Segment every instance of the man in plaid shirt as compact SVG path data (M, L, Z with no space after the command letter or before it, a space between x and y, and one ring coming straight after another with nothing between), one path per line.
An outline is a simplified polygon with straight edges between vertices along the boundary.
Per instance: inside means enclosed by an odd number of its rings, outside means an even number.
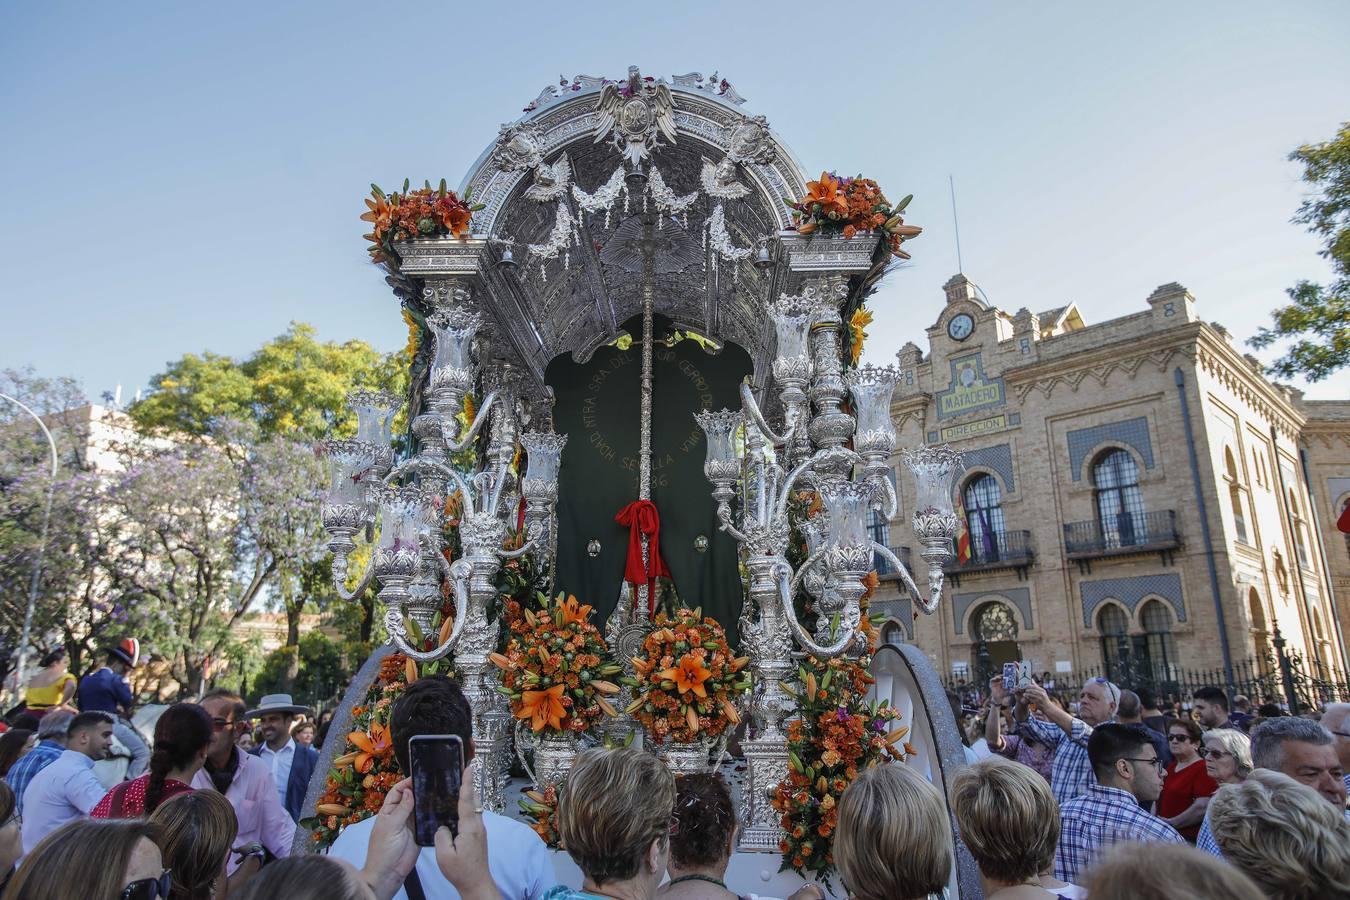
M1079 717L1074 717L1051 700L1042 686L1035 684L1017 692L1016 720L1024 725L1024 731L1040 741L1055 748L1051 774L1051 789L1060 805L1083 793L1094 784L1093 770L1088 757L1087 742L1095 727L1114 720L1120 693L1118 686L1103 678L1092 678L1083 685L1079 699ZM1028 715L1029 702L1046 715L1047 721L1041 721Z
M23 796L32 778L61 756L65 749L65 743L70 723L74 716L71 712L57 709L49 712L42 718L37 731L38 745L22 756L11 768L4 779L8 783L16 797L16 812L21 816L23 812Z
M1096 781L1084 793L1061 806L1061 831L1056 854L1055 876L1062 880L1075 884L1103 850L1120 841L1186 843L1172 826L1141 808L1154 802L1161 792L1165 770L1149 737L1140 729L1118 724L1103 724L1092 731L1086 749Z

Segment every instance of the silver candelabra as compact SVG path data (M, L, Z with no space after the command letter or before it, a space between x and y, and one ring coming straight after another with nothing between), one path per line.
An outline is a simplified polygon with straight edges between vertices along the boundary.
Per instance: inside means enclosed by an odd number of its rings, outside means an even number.
M961 461L950 449L924 447L904 454L918 484L919 503L913 522L928 569L928 592L923 595L889 548L869 538L866 519L873 508L893 517L898 501L888 474L897 439L889 408L898 373L894 368L867 366L844 375L840 361L840 307L848 294L844 278L834 274L808 284L799 296L783 296L769 308L778 343L772 369L783 413L781 433L770 426L748 385L741 388L742 409L703 412L694 416L708 438L704 472L712 485L721 527L741 544L750 585L740 624L754 679L748 739L742 743L749 768L741 849L777 852L782 832L771 801L776 786L786 777L788 762L784 721L794 713L795 701L784 687L798 667L793 655L839 656L862 643L861 601L875 553L889 559L918 608L930 614L936 607L958 522L952 503L952 481ZM820 497L824 514L799 522L807 544L807 559L794 571L786 556L791 530L791 499L800 486L811 486ZM793 600L799 586L811 597L818 620L813 634L799 622ZM844 411L842 401L852 395L854 414Z
M434 344L423 411L411 423L420 451L396 466L390 444L390 424L400 404L391 395L358 391L348 402L358 416L357 437L326 444L332 484L322 515L334 556L333 575L340 596L351 599L376 580L390 638L400 651L419 662L438 660L454 652L466 696L474 712L474 739L484 764L478 768L478 794L486 806L498 811L504 806L503 787L510 760L511 714L498 690L499 680L487 656L496 650L500 624L492 608L498 592L493 582L503 562L526 554L547 555L558 488L558 470L566 435L519 431L515 399L506 376L497 377L499 388L488 392L472 421L461 420L465 397L476 390L482 376L473 345L482 321L466 285L454 283L449 290L428 287L424 293L435 307L428 319ZM453 563L446 560L442 525L448 498L459 497L461 554ZM429 650L412 635L436 635L433 625L443 597L442 584L448 584L456 608L451 630ZM375 540L370 564L352 587L349 561L359 532ZM505 550L509 521L516 509L515 490L525 502L525 541L518 549ZM483 462L464 472L451 460L473 445L490 419ZM510 467L518 440L528 454L528 469L518 485Z

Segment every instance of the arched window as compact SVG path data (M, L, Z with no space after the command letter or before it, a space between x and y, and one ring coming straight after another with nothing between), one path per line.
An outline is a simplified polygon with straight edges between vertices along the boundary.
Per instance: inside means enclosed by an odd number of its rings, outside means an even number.
M1289 508L1292 519L1291 527L1295 540L1295 547L1300 563L1304 566L1309 566L1309 559L1306 546L1304 521L1301 515L1296 495L1293 489L1289 489Z
M1001 506L1001 488L996 479L987 473L973 477L966 485L963 492L963 501L970 537L971 561L977 563L996 561L1001 558L1004 547L1004 516Z
M1021 654L1017 641L1019 629L1011 608L1004 603L992 601L984 604L977 609L972 617L972 632L976 642L972 649L972 663L977 675L985 681L1002 670L1002 664L1020 660Z
M1147 657L1148 666L1155 682L1176 680L1178 659L1173 638L1171 633L1173 617L1167 606L1158 600L1148 600L1141 611L1141 620L1145 634L1144 651Z
M1248 603L1256 662L1259 673L1263 676L1269 675L1274 669L1274 661L1267 631L1267 623L1261 599L1256 587L1249 588Z
M1102 455L1093 466L1093 481L1096 492L1097 516L1105 544L1107 548L1133 546L1146 536L1142 494L1138 485L1139 476L1137 463L1129 453L1120 449L1112 449Z
M1226 447L1224 452L1225 458L1226 479L1228 483L1228 490L1234 521L1237 540L1245 544L1248 543L1248 539L1241 488L1239 483L1236 463L1232 450Z
M1125 674L1126 665L1130 656L1129 623L1128 614L1119 606L1112 603L1103 606L1096 617L1097 629L1100 635L1100 646L1103 663L1109 677L1116 679Z
M883 625L881 631L881 643L900 644L904 642L904 631L902 626L894 620L887 620Z

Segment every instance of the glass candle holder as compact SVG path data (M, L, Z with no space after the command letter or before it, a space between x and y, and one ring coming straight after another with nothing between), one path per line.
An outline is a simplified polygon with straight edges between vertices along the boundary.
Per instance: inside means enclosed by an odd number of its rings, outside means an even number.
M358 420L356 440L365 442L378 447L384 447L389 444L392 436L392 421L401 405L400 400L393 395L382 391L359 390L351 393L347 399L347 405L356 415Z
M770 317L774 325L777 341L773 370L775 378L779 380L807 380L810 375L809 331L813 316L811 310L797 299L785 295L769 307Z
M567 442L568 436L545 432L524 432L519 439L527 454L527 467L524 482L529 493L531 482L546 490L556 491L559 475L561 454Z
M438 312L429 318L428 324L433 334L434 350L432 365L434 382L437 371L446 369L459 370L471 369L473 365L472 354L472 342L481 324L481 316L463 307L452 307L451 309Z
M946 445L934 447L924 446L905 452L904 459L916 481L916 499L915 516L955 517L953 494L953 482L963 466L961 455Z
M724 409L719 411L702 411L694 414L695 420L704 431L707 441L705 461L705 475L713 482L734 479L739 473L739 460L737 459L734 436L741 423L741 413Z
M890 410L893 391L899 379L899 371L891 366L878 367L866 364L849 375L849 385L854 401L858 436L872 434L880 437L889 436L891 448L895 445L895 432Z

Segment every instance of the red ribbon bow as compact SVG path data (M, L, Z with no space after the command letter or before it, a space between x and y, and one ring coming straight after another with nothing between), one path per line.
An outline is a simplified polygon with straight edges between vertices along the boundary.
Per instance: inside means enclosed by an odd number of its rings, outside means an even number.
M624 507L615 517L616 522L630 527L630 536L625 571L625 581L633 585L636 600L638 586L645 583L648 589L647 596L650 616L655 606L655 585L657 577L670 577L670 573L660 553L659 544L660 523L657 508L651 500L637 500ZM645 534L648 538L648 560L644 566L642 552L642 538Z

